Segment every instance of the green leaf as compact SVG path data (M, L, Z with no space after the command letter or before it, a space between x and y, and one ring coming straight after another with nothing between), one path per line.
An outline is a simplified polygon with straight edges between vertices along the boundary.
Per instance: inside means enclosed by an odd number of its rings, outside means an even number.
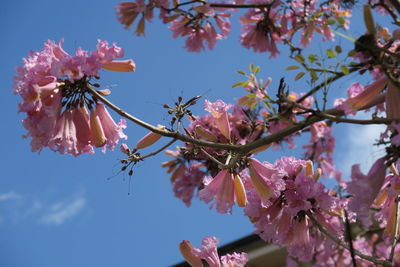
M257 96L253 93L248 93L250 94L246 94L246 97L253 98Z
M257 102L253 102L250 106L250 109L254 109L258 104Z
M310 73L311 80L314 82L318 80L318 76L314 70L311 70Z
M246 73L244 71L238 70L236 72L242 75L246 75Z
M343 17L339 17L337 20L340 25L344 25L346 23L346 19Z
M340 54L342 51L342 50L341 46L337 45L336 44L335 49L336 53Z
M352 50L348 52L348 56L351 57L355 56L357 52L354 50Z
M330 18L327 20L327 24L330 25L336 24L334 23L336 22L335 19L331 18Z
M253 72L254 68L254 65L253 64L249 64L249 68L250 72Z
M305 74L305 72L301 72L296 75L294 80L296 81L302 78Z
M350 73L348 67L345 65L341 65L341 67L340 68L343 73L343 74L348 75Z
M312 63L318 60L318 55L314 54L309 54L308 56L308 60L311 64Z
M242 87L246 87L250 82L249 80L247 81L246 81L242 83Z
M234 88L241 86L243 86L243 83L245 83L241 81L239 82L238 82L232 85L231 87Z
M254 70L253 74L254 72L255 76L258 72L259 74L260 68L258 65Z
M326 53L329 59L330 58L335 58L336 57L336 53L331 49L327 49L326 52Z
M304 63L305 62L305 58L300 54L299 54L297 55L296 55L294 59L298 62L300 63Z
M293 70L301 68L300 67L296 65L292 65L294 66L290 66L285 69L286 70Z
M271 108L271 104L270 106L269 102L264 101L263 103L266 108L270 109Z

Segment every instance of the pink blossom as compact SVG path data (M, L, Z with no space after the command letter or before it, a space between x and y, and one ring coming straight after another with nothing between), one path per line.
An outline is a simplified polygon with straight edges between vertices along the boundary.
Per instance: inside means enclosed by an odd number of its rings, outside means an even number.
M244 25L242 29L241 40L242 45L248 49L252 49L256 52L267 52L271 53L271 57L276 57L279 53L276 44L281 42L285 33L285 29L279 25L278 21L282 18L277 10L273 10L267 11L263 9L250 9L245 15L240 18L240 23ZM269 14L268 18L266 14Z
M176 197L184 202L187 207L189 207L195 191L202 183L202 179L204 176L204 172L200 170L201 164L193 164L186 168L185 167L183 174L175 179L173 183L173 190Z
M221 257L221 261L223 266L226 267L244 267L248 260L248 257L246 253L237 253L235 252L231 254L227 254Z
M145 24L145 20L152 22L154 5L156 1L151 1L147 5L144 0L136 0L136 2L121 2L117 8L117 15L119 22L125 26L125 29L128 29L135 21L138 16L141 15L141 19L140 19L135 32L139 36L144 34Z
M387 84L387 80L384 78L382 78L365 87L365 89L361 92L359 92L362 88L356 84L353 84L352 88L349 89L349 94L354 94L358 93L357 95L349 98L341 105L336 108L343 110L346 114L351 114L361 109L369 106L374 103L374 102L378 97L381 91L385 88Z
M316 250L317 245L321 240L321 236L311 231L311 220L306 216L307 212L311 212L327 228L336 233L337 229L328 222L326 222L329 215L323 214L322 211L330 211L336 207L337 201L331 196L327 192L322 184L309 177L313 171L303 169L307 162L290 157L284 157L272 164L261 164L266 167L262 173L265 177L278 178L284 183L275 194L270 196L268 202L263 201L259 194L254 194L257 188L248 187L249 192L248 197L249 204L245 208L246 215L251 217L255 227L257 228L256 232L265 241L287 246L289 254L298 258L302 261L309 261ZM247 179L245 179L246 184L248 185Z
M28 58L23 59L23 66L17 68L17 74L14 78L14 93L20 95L22 100L19 104L19 111L28 114L22 123L28 131L26 137L32 137L31 145L33 151L40 151L44 147L49 146L53 150L63 154L68 153L76 156L85 153L93 153L93 146L102 146L106 137L109 149L115 147L118 138L125 137L120 129L114 130L113 120L103 106L96 105L99 110L90 114L94 120L90 119L86 107L92 110L94 104L88 88L95 85L92 80L98 76L99 72L103 67L119 71L134 71L134 64L132 60L124 61L114 60L123 56L123 49L114 44L110 47L106 41L98 40L97 50L90 52L77 48L75 55L70 55L62 49L63 39L57 44L50 40L45 43L43 50L38 52L30 52ZM125 127L123 122L117 127L121 128Z
M209 102L211 101L205 100L205 110L210 112L215 119L215 122L218 128L223 135L229 140L231 140L231 129L227 111L231 106L230 104L226 104L221 100L217 100L217 101L213 103Z
M120 145L120 151L125 154L128 155L129 155L130 150L127 144L123 143Z
M352 171L351 176L352 180L348 183L347 190L353 197L349 204L349 209L357 214L357 218L366 226L370 226L372 222L370 216L370 208L372 204L377 196L384 182L385 174L386 172L385 159L386 158L382 157L375 162L369 171L367 175L362 174L360 170L360 166L357 164L352 166Z
M228 18L224 18L218 15L214 17L217 24L221 31L221 34L222 38L226 38L229 34L231 31L231 24Z
M76 127L76 136L78 144L78 150L82 151L84 153L88 153L90 154L95 153L91 144L92 136L91 130L90 128L89 117L88 113L85 107L77 107L72 110L73 116L73 121Z
M118 124L116 124L111 116L103 104L97 102L96 107L96 111L100 119L102 126L104 130L104 133L107 139L106 144L109 149L113 150L118 143L119 139L122 138L127 139L127 136L123 133L122 129L126 128L126 121L122 118ZM103 152L105 152L105 147L103 147Z
M217 101L213 103L207 100L205 100L204 107L205 110L211 113L214 118L219 118L233 106L231 104L227 104L221 100L217 100Z
M66 110L61 116L58 120L56 125L55 125L53 137L49 141L49 148L62 154L70 153L75 156L80 154L77 147L78 141L76 137L76 127L73 121L72 112L71 110Z
M336 140L332 135L332 127L328 127L326 123L322 121L313 124L310 129L310 140L309 144L303 146L303 148L307 149L305 153L305 157L313 161L318 162L318 167L322 169L322 174L330 173L332 177L335 173L336 169L335 171L333 156L333 152L335 148L335 144Z
M208 48L209 49L214 49L217 40L226 38L231 29L229 19L228 21L229 14L225 13L219 13L207 4L204 5L196 6L191 9L197 13L194 17L186 14L179 16L173 15L163 20L166 22L172 22L170 29L173 33L173 38L177 38L178 36L187 37L185 44L186 49L191 52L200 52L205 49L204 41ZM210 22L209 18L215 18L215 21L218 27L222 33L218 33L214 25Z
M192 250L193 254L205 260L210 266L211 267L221 267L219 257L217 250L217 246L219 242L219 239L215 237L211 236L206 236L202 241L202 248L192 248Z
M217 247L219 240L218 238L211 236L205 236L202 241L202 248L196 248L191 245L189 241L183 241L180 245L180 249L186 260L194 267L198 267L202 266L201 262L197 259L202 259L206 261L210 267L221 267L221 262L223 267L244 267L248 260L248 257L246 253L238 253L234 252L231 254L227 254L220 259L218 254ZM191 247L191 251L187 250Z
M200 200L201 199L208 203L212 200L214 200L216 204L216 208L219 213L232 213L232 207L234 203L234 179L232 174L227 170L222 170L212 179L209 177L204 180L205 188L199 191Z
M202 261L201 260L199 256L194 255L192 251L193 247L190 241L186 240L184 240L179 244L179 248L182 255L188 263L189 263L191 267L203 267Z
M149 133L139 140L135 147L135 149L141 149L150 146L159 140L159 139L163 136L159 134L154 132L149 132ZM160 130L164 130L166 126L158 125L158 127Z
M276 197L279 195L280 191L284 190L284 185L282 177L286 174L275 168L272 164L266 163L263 164L254 158L249 158L249 167L250 177L254 187L257 192L262 200L266 200L272 197Z
M396 199L400 193L400 178L398 170L399 166L399 161L398 159L396 166L394 164L390 167L391 173L386 176L384 185L380 191L374 202L374 207L380 208L380 212L377 212L376 217L385 227L385 235L391 236L395 236L396 229Z

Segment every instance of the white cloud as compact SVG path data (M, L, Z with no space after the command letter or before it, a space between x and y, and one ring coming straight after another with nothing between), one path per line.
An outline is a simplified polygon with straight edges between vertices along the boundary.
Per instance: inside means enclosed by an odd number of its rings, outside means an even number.
M67 220L79 214L86 204L86 199L83 197L78 197L70 201L64 201L53 204L48 210L40 219L39 221L44 224L53 225L61 225Z
M2 193L0 193L0 225L8 222L15 223L23 221L35 221L41 224L50 225L61 225L79 214L86 206L87 200L84 196L84 191L80 189L73 194L63 199L54 200L50 201L27 195L23 195L13 191Z
M343 171L344 177L345 179L349 179L352 164L360 164L363 171L367 172L376 159L383 156L385 152L382 146L379 147L374 145L379 138L381 133L385 131L386 126L382 125L351 125L347 127L347 132L343 136L344 139L340 140L341 143L344 147L343 151L337 151L338 165L339 169ZM365 114L356 117L362 119L369 119L371 115Z
M9 192L1 194L0 195L0 201L17 200L23 199L21 195L16 193L13 191L9 191Z

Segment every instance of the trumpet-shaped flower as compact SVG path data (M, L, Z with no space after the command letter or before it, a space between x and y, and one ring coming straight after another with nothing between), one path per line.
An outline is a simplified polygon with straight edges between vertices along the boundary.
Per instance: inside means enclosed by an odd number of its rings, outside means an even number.
M244 267L248 260L248 257L246 253L237 253L227 254L220 258L218 254L217 247L219 240L218 238L211 236L205 236L202 241L202 248L197 248L193 247L190 242L185 240L180 243L180 249L182 254L189 264L193 267L202 267L201 259L206 261L210 267Z
M252 221L257 229L256 232L265 241L287 246L289 254L298 258L303 261L309 261L316 249L320 237L311 231L311 222L306 214L311 211L319 222L336 234L337 229L327 221L328 215L321 213L324 211L331 211L336 205L336 201L328 194L323 185L314 179L315 171L311 170L312 165L308 162L290 157L283 157L274 164L266 163L261 163L252 159L251 163L255 167L249 167L250 177L246 178L245 174L241 174L244 178L248 195L249 204L245 207L245 213ZM263 195L258 192L256 186L253 182L252 172L251 168L255 171L258 169L259 176L273 180L280 180L282 184L274 194L267 195L267 201L263 200Z
M232 207L234 203L234 178L232 174L227 170L222 170L213 178L207 176L204 180L205 188L199 191L199 195L201 199L208 203L213 200L216 204L216 208L219 213L228 213L226 212L232 213Z
M227 111L232 106L230 105L225 103L221 100L217 100L216 102L212 103L210 101L206 100L204 106L205 106L205 110L211 113L211 114L214 118L217 126L221 133L229 140L231 140L231 129Z
M90 89L98 86L97 82L93 83L92 79L98 79L99 70L103 68L115 71L135 71L135 66L132 60L119 61L115 59L123 56L123 49L115 44L110 45L105 41L99 40L96 51L89 52L77 47L75 55L70 55L62 49L63 39L57 44L53 41L47 41L42 51L30 53L28 57L23 60L23 66L17 68L17 74L14 78L14 93L21 95L22 101L19 105L19 111L28 114L23 121L24 127L28 130L28 134L32 139L31 143L33 151L39 151L48 146L53 150L63 154L68 153L76 156L85 153L93 153L93 146L99 147L107 144L109 149L113 149L120 138L126 138L121 129L126 127L123 120L117 126L103 105L93 101L90 95ZM91 111L90 117L86 108ZM110 94L109 90L105 94ZM103 94L103 90L99 92Z
M385 160L384 156L375 162L372 166L367 175L364 175L360 170L360 166L357 164L352 166L352 171L351 176L352 180L347 184L347 190L353 197L349 204L349 209L357 214L357 218L366 226L370 226L372 224L370 216L370 208L376 198L384 183L385 176L386 172Z
M272 165L268 163L264 163L264 164L253 158L249 158L249 167L250 177L254 187L256 191L262 200L266 200L272 197L276 197L279 195L280 191L284 190L284 183L282 179L284 173L277 169Z
M149 132L151 133L146 134L143 138L139 140L135 147L136 149L140 149L145 148L153 144L159 140L159 139L163 136L159 134L154 132ZM165 127L161 125L158 125L158 128L163 130Z

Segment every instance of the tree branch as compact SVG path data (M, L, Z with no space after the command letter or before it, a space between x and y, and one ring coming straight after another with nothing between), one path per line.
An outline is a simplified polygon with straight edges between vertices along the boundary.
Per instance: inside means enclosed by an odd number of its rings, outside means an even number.
M173 138L175 139L173 139L165 145L163 146L159 149L155 151L140 157L141 160L145 160L143 159L156 155L161 152L163 151L175 142L176 142L177 139Z
M400 206L399 204L400 196L399 194L396 198L396 204L395 202L396 207L395 216L395 230L394 237L391 249L389 260L391 262L393 261L395 250L396 245L398 241L399 235L399 216L400 210L399 212Z
M269 135L247 144L241 145L225 144L195 139L186 135L184 135L176 131L163 130L139 119L115 105L101 95L93 88L89 88L89 92L96 98L120 115L145 128L160 135L173 138L185 142L204 147L208 147L235 152L241 154L246 154L255 149L281 140L285 137L297 132L317 122L327 119L332 120L344 115L343 111L335 109L331 109L324 111L324 116L317 115L312 115L300 122ZM387 119L376 119L378 123L388 123Z
M310 218L320 231L337 244L342 247L348 249L346 250L350 250L350 249L349 245L340 240L337 236L330 232L316 220L309 210L306 213L309 218ZM384 267L390 267L392 266L390 262L385 260L375 259L377 258L367 255L366 255L355 249L353 249L355 255L359 256L361 258L376 264L381 265Z

